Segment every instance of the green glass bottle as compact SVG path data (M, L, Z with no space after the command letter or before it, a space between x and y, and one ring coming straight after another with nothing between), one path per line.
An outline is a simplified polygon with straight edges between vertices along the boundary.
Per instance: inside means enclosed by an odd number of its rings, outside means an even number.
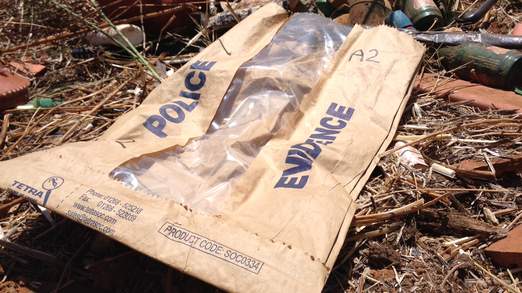
M522 52L514 50L508 50L503 48L495 47L472 43L456 46L443 48L438 50L439 56L442 57L441 62L448 70L457 69L456 73L460 78L481 83L488 86L511 90L511 89L522 86Z

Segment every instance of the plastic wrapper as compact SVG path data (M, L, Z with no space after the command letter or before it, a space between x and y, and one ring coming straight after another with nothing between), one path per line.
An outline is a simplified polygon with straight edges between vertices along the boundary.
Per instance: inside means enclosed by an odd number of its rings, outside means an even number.
M337 50L350 31L349 27L337 24L315 14L297 14L276 35L270 44L239 68L219 107L210 127L205 135L194 139L185 146L138 158L114 170L111 175L131 188L151 195L170 199L207 212L216 212L226 207L231 191L231 186L246 170L264 145L286 127L293 127L287 120L299 114L300 104L304 96L308 94L330 64Z

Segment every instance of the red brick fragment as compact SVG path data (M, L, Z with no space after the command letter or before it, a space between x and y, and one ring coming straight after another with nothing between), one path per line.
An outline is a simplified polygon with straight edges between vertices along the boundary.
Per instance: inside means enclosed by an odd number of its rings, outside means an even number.
M453 80L441 79L437 81L437 76L433 74L425 74L416 86L416 90L425 93L429 92L434 94L439 97L447 97L450 102L466 102L471 105L484 109L490 109L513 110L522 114L522 96L510 91L496 89L462 80Z
M507 237L496 242L491 245L485 249L486 254L488 255L495 264L507 267L522 267L522 224L513 229L508 233Z

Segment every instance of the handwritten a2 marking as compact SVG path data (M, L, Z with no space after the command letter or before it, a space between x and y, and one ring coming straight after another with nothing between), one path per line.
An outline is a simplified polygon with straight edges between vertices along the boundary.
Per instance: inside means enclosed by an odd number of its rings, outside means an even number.
M355 51L351 54L349 58L349 62L352 61L352 58L357 61L357 60L361 62L367 62L380 63L380 61L376 59L379 55L379 51L376 49L370 49L365 52L363 49L360 49Z

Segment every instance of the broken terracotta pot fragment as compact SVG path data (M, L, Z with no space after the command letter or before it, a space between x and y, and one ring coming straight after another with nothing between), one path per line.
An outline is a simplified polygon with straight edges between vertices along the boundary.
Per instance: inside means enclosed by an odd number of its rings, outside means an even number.
M28 89L30 82L26 79L12 73L8 70L4 68L0 68L0 111L2 111L27 102L28 100Z

